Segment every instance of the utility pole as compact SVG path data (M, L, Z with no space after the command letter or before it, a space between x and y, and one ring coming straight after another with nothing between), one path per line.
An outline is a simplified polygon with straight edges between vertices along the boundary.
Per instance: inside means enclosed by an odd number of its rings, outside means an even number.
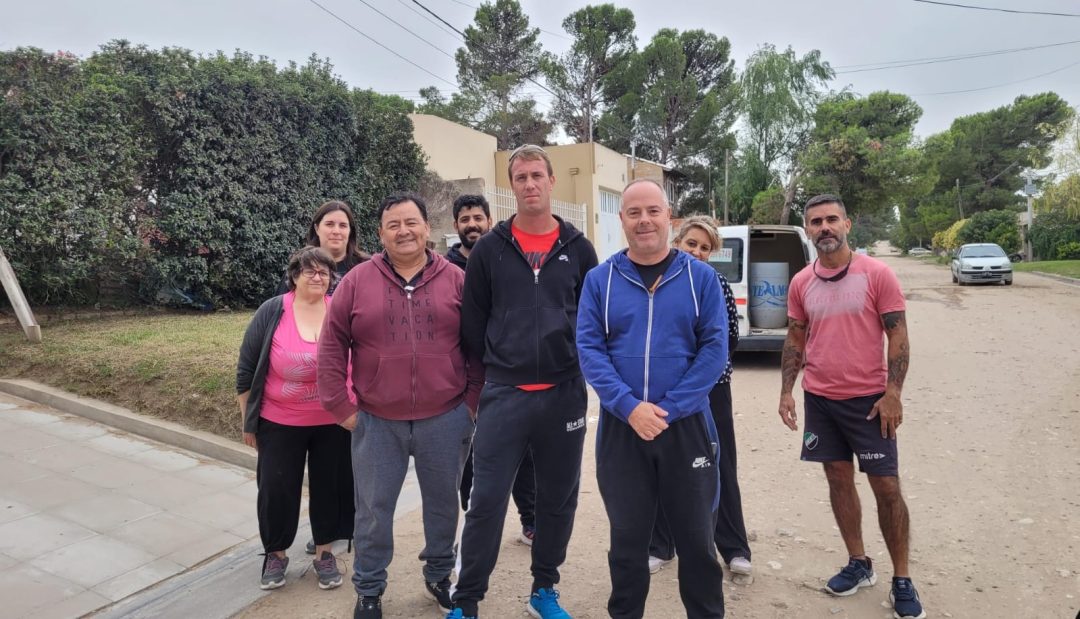
M724 214L723 221L723 225L729 225L729 212L728 191L730 150L725 148L724 184L723 207Z
M958 208L960 219L964 219L964 215L962 207L961 191L959 178L957 178L955 182L957 197L958 204Z
M716 218L715 189L711 182L711 170L712 172L711 165L708 170L708 177L709 197L710 195L709 201L710 215L715 222Z
M1035 187L1033 182L1034 176L1032 172L1029 171L1025 174L1026 182L1024 189L1027 199L1027 222L1024 238L1025 261L1030 262L1033 260L1033 248L1031 242L1031 233L1033 222L1033 198L1035 191Z

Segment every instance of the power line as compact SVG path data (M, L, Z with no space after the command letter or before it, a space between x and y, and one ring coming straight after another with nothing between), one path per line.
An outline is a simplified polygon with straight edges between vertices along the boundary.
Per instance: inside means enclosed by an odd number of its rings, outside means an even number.
M408 0L397 0L399 4L404 6L414 13L424 18L425 20L439 28L440 31L456 39L456 33L448 29L442 24L416 9Z
M419 35L402 24L373 6L366 0L357 0L372 10L393 23L430 47L442 54L452 59L454 57L440 47L432 43L425 38Z
M427 74L441 81L456 87L457 84L445 79L407 58L360 30L349 22L328 9L315 0L308 0L313 4L339 21L355 32L404 61Z
M910 97L931 96L958 94L989 90L999 88L1029 81L1057 73L1078 65L1080 65L1080 60L1050 71L1018 80L994 85L976 88L959 90L912 94Z
M1056 43L971 53L945 56L861 64L863 65L847 65L839 68L848 68L849 70L836 71L837 75L899 68L942 63L1001 55L1062 46L1078 44L1080 40L1069 41Z
M1011 9L962 4L946 2L935 0L912 0L916 2L944 6L987 11L1002 12L1006 13L1066 17L1080 17L1080 14L1035 11Z

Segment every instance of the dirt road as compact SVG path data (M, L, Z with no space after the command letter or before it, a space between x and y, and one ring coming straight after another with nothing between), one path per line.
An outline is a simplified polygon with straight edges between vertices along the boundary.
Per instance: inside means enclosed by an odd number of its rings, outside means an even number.
M905 422L900 431L901 479L912 517L912 573L930 617L1075 617L1080 604L1080 288L1020 272L1012 287L958 287L949 283L948 269L906 258L887 257L907 292L913 356L904 394ZM891 571L868 486L860 480L867 550L876 561L880 582L850 598L836 599L819 592L822 585L847 560L828 505L826 485L820 466L798 461L799 436L782 426L776 412L779 388L778 358L774 355L737 356L734 389L741 481L747 525L751 529L755 581L746 587L725 582L728 616L742 618L818 617L891 618L887 600ZM607 523L595 482L592 440L587 441L578 518L560 588L566 607L577 618L606 618L605 604L610 585L606 563ZM392 565L383 609L387 618L438 617L435 605L422 595L418 560L422 534L418 511L399 519L396 535L398 558ZM278 591L244 613L245 617L350 617L355 596L348 584L333 592L318 591L311 575ZM481 616L496 618L523 617L529 582L527 548L516 542L516 514L508 518L502 554ZM647 617L683 617L673 564L653 577ZM256 586L259 565L251 565L252 584Z

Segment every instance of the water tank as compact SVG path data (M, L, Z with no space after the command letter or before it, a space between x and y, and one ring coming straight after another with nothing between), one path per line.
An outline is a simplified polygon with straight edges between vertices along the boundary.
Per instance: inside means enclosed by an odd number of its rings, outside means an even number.
M787 297L790 280L788 262L759 262L750 264L749 275L749 286L750 290L749 309L750 323L752 327L773 329L787 326Z

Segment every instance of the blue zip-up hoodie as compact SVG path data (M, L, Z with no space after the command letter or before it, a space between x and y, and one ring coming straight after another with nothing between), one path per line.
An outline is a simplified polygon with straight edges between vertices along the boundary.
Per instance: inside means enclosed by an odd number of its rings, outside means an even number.
M582 372L599 396L602 408L625 423L632 410L642 401L652 402L670 414L665 420L669 425L694 414L703 414L711 438L715 441L715 429L711 417L708 396L724 369L728 358L728 321L723 295L714 270L709 265L679 251L652 294L623 250L587 273L579 304L577 320L577 344Z

